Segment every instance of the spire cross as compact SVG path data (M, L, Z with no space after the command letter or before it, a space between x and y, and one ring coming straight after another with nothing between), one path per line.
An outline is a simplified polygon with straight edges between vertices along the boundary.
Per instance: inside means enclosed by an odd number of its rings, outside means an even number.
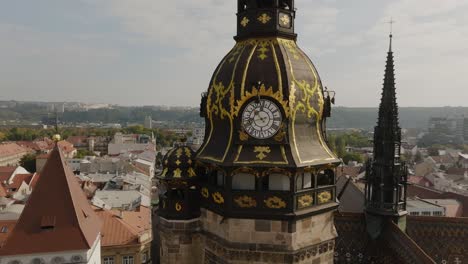
M393 24L397 21L392 20L394 19L392 17L389 22L386 23L390 24L390 36L389 34L390 40L389 50L391 53L392 49L392 45L393 31Z
M390 35L394 34L393 33L393 25L396 21L391 18L390 21L386 22L389 24L390 24Z

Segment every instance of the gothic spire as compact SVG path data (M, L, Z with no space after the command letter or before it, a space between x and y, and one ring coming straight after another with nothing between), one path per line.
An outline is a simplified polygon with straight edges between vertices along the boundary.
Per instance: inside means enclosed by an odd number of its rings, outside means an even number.
M387 59L385 73L383 88L381 101L379 109L379 113L378 126L384 128L392 129L393 132L399 129L398 112L398 107L396 101L395 74L394 64L394 60L392 48L392 39L394 35L390 34L390 41L389 50L387 55Z
M382 95L379 110L378 121L374 131L374 149L373 158L368 161L366 175L366 188L365 192L366 202L366 210L368 222L367 227L368 233L374 238L378 237L382 230L382 221L389 216L392 220L399 222L406 214L406 193L407 171L406 165L402 162L400 157L401 145L401 130L399 126L398 115L398 107L396 101L395 74L393 53L392 48L392 41L393 35L390 33L390 42L387 57Z

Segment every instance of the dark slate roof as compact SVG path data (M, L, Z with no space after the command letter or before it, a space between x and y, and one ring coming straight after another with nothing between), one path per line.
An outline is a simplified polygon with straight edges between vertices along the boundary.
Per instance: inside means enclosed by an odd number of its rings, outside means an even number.
M389 221L385 223L385 230L379 238L375 240L371 239L366 230L366 220L364 214L348 213L337 213L335 216L335 224L338 234L337 240L336 238L334 264L347 263L372 263L376 264L415 263L434 263L428 255L407 235L398 228L393 222Z
M409 216L407 219L407 233L428 255L438 263L468 263L468 218L429 217L423 217Z
M187 179L191 178L196 177L195 162L195 152L188 146L181 145L173 148L164 156L163 161L163 170L159 176L158 174L158 178L163 179Z
M351 180L344 191L340 200L339 209L338 207L339 212L343 212L362 213L364 210L364 194L362 190ZM342 176L338 178L336 183L337 189L337 193L341 193L346 184L347 178Z

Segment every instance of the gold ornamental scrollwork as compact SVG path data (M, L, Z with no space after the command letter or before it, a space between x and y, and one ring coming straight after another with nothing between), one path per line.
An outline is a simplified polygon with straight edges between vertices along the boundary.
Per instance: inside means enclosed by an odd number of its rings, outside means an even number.
M260 15L257 19L257 20L263 24L264 24L268 23L271 19L271 17L266 13L264 13Z
M267 156L271 151L270 147L268 146L255 146L254 148L254 152L259 154L256 155L256 157L260 160L262 160L266 158Z
M257 203L255 199L249 196L245 196L247 195L238 197L233 201L241 208L253 208L257 206Z
M285 113L286 118L288 118L290 113L289 109L288 102L284 100L281 91L273 92L273 88L271 87L268 88L263 84L258 88L254 86L251 91L247 91L241 96L240 100L237 100L236 105L234 109L234 116L238 116L240 112L240 111L246 102L252 98L256 98L266 96L264 97L269 97L275 100L279 103L280 103Z
M208 198L209 196L209 190L205 187L201 189L201 194L204 198Z
M224 204L224 197L220 194L222 193L216 192L212 194L213 199L215 203L220 204Z
M242 141L247 141L249 138L249 136L244 130L240 130L239 133L239 139Z
M278 142L282 142L286 136L286 131L285 133L284 127L285 127L284 123L285 122L281 123L281 125L280 129L274 137L274 140Z
M261 60L263 61L264 60L267 58L268 58L268 51L270 51L271 50L267 48L270 46L270 41L261 41L258 43L258 47L256 51L259 53L257 57Z
M174 178L181 178L182 170L181 172L180 168L178 168L174 170L173 175Z
M311 206L313 203L313 198L312 196L307 194L308 195L303 195L299 197L298 197L297 201L299 210L300 209L305 208Z
M188 172L188 176L191 177L195 177L196 175L196 173L194 169L190 167L187 172Z
M272 196L274 197L269 197L268 199L264 200L266 207L273 209L279 209L286 208L286 202L282 199L276 196Z
M218 116L220 119L224 119L226 117L230 118L230 114L228 110L224 108L223 104L223 100L229 93L233 85L232 83L227 87L224 86L222 82L217 83L213 84L212 88L215 94L215 100L213 103L211 96L208 97L207 104L209 108L208 111L208 115L210 119L214 116Z
M182 210L182 206L178 201L175 205L175 207L176 211L180 212Z
M321 192L317 195L318 201L320 204L326 203L330 201L332 197L332 195L330 191L322 191L324 192Z
M244 28L247 26L250 21L247 17L243 17L243 18L240 23Z
M323 104L323 98L319 95L317 99L318 101L318 111L312 106L311 101L316 95L318 88L318 86L313 87L308 83L304 80L302 81L294 81L292 85L294 86L294 92L296 89L296 85L302 93L302 98L294 102L294 113L299 110L307 114L307 117L310 118L314 117L314 115L317 120L321 118L320 117L319 112L322 108Z

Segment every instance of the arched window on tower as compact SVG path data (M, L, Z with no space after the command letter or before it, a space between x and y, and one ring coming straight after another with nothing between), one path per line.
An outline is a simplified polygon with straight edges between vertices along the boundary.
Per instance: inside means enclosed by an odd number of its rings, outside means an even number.
M329 186L334 184L335 178L334 180L335 175L334 171L330 169L326 169L319 172L317 176L317 185L318 187Z
M215 170L211 170L210 175L210 184L216 186L220 187L224 187L225 179L225 172L221 170L217 169L213 169Z
M286 10L291 10L291 7L290 0L280 0L279 7Z
M271 174L267 176L268 182L268 190L275 191L290 191L290 178L286 175L279 173L271 173Z
M310 189L315 187L314 176L312 172L301 172L296 175L296 189L297 191Z
M232 176L232 189L235 190L255 190L256 188L256 178L253 174L245 173L238 173Z

